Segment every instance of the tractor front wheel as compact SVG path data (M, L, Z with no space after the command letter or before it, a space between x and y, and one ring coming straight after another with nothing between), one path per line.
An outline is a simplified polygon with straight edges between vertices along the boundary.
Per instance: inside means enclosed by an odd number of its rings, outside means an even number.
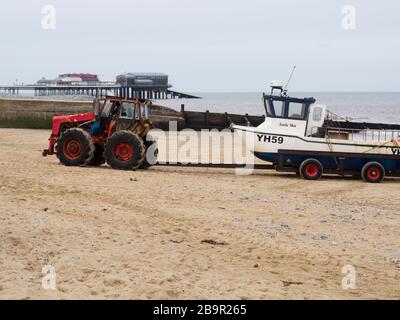
M93 141L90 136L89 133L79 128L73 128L65 131L58 140L56 147L56 152L57 156L61 163L67 166L81 166L90 164L91 160L93 159L95 148Z
M112 168L126 170L134 170L142 166L145 158L145 151L146 149L143 140L137 135L132 132L128 131L120 131L113 134L107 141L105 147L105 158L107 162Z

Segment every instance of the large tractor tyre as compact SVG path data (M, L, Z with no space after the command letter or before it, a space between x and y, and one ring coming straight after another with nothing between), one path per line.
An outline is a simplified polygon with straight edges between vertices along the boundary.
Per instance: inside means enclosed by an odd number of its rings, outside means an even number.
M143 140L137 135L132 132L128 131L120 131L113 134L107 141L105 147L105 158L107 162L112 168L126 170L134 170L140 168L144 162L146 149Z
M144 161L141 167L141 169L147 169L154 165L157 160L158 154L158 147L157 143L152 136L148 134L144 142L146 149L146 151Z
M367 182L372 183L379 183L383 181L385 177L385 170L383 166L380 163L376 162L369 162L362 168L361 175L362 179Z
M89 133L79 128L71 128L62 133L61 137L57 140L56 151L57 156L61 163L67 166L80 166L89 165L94 155L95 147L92 139Z
M100 166L105 163L104 150L104 144L97 144L96 142L95 147L94 155L90 163L90 166Z
M306 159L300 166L300 168L299 172L301 177L307 180L317 180L322 176L323 172L323 167L320 161L319 161L315 159Z

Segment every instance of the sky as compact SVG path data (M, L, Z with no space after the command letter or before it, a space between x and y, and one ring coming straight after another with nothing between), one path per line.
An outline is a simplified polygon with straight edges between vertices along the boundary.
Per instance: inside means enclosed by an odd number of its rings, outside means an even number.
M291 91L349 91L400 91L400 2L396 0L241 0L85 0L2 0L0 11L0 84L7 84L16 82L33 83L42 77L55 78L58 74L73 72L91 72L111 78L125 72L162 72L168 74L175 90L186 92L252 92L265 90L273 79L287 80L294 64L298 67L290 85ZM55 9L54 16L42 8L49 4Z

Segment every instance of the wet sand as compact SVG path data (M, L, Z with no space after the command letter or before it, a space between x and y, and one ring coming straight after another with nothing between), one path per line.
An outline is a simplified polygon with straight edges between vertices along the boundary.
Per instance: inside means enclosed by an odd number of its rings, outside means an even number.
M277 299L369 299L400 298L400 245L399 226L400 180L390 179L379 185L367 184L357 179L326 177L316 182L303 181L294 175L259 170L250 176L238 176L230 169L155 167L147 171L126 172L110 169L106 166L99 168L73 168L60 165L56 157L42 158L41 150L46 147L49 130L32 130L0 129L0 299ZM42 289L43 265L53 265L56 271L57 290ZM356 271L356 289L342 289L342 267L352 264Z

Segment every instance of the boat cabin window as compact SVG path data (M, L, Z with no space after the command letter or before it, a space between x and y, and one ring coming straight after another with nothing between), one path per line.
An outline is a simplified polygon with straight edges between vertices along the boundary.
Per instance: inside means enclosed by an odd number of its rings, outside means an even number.
M306 120L308 112L309 106L311 102L305 101L298 99L295 101L285 98L277 98L267 98L265 101L265 107L268 117L276 118L280 118L300 120Z
M273 115L273 110L272 112L273 107L272 106L272 102L271 104L268 100L268 102L265 102L265 108L268 116L272 117Z
M284 117L285 115L285 101L273 101L273 105L276 118L277 117Z
M306 109L306 105L303 103L291 102L289 103L288 114L288 118L293 119L298 119L302 120L305 119Z
M319 122L321 120L322 116L322 111L323 111L321 107L315 107L313 113L313 121Z

